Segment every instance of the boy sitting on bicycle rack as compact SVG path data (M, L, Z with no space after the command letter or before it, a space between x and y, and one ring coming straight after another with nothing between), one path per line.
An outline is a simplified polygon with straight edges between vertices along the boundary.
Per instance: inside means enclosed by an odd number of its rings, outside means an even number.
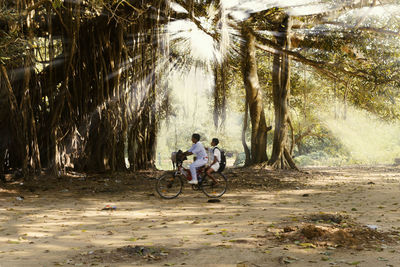
M185 156L195 154L196 156L196 160L191 164L190 165L190 170L192 178L193 179L187 183L192 184L198 184L196 168L202 167L207 163L208 159L208 158L207 154L203 145L200 141L200 135L196 133L195 132L192 136L192 140L193 144L191 148L187 151L182 154Z
M215 183L215 180L213 176L211 174L218 171L220 167L221 156L221 152L219 148L216 146L220 143L219 142L218 138L213 138L211 142L211 146L213 147L210 154L211 156L211 163L209 167L207 168L206 173Z

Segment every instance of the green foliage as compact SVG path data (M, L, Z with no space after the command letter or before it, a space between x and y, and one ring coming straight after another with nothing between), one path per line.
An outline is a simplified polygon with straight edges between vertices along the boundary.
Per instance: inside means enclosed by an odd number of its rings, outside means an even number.
M52 0L51 2L54 8L56 9L61 8L63 4L63 0Z
M12 9L0 9L0 23L3 27L0 30L0 62L3 64L10 64L16 66L21 59L21 55L26 55L26 49L29 44L25 37L21 31L19 24L20 17L16 11Z
M339 154L335 156L330 155L324 151L319 151L317 152L313 152L309 154L303 155L298 156L294 158L295 162L300 166L338 166L345 165L349 164L349 158L344 155Z

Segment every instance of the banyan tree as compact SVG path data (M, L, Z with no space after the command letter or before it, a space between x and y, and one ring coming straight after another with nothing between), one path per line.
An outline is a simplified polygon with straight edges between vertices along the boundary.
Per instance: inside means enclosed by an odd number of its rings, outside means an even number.
M236 59L240 67L244 90L246 94L244 131L247 127L247 117L249 113L251 128L251 149L247 148L243 131L243 144L247 155L246 164L267 163L275 167L297 168L292 158L294 135L290 115L291 63L295 61L310 66L329 79L339 83L343 82L342 76L354 77L363 81L379 83L395 82L396 77L387 77L387 72L378 73L372 60L369 69L347 54L353 53L365 38L363 33L398 36L395 30L360 26L366 20L362 17L352 28L336 18L350 10L378 5L377 1L330 1L314 5L315 12L304 12L310 1L300 1L292 7L289 2L254 0L241 2L236 6L227 0L115 0L111 1L79 0L1 0L0 8L0 174L5 166L14 169L21 168L24 175L39 173L43 168L57 175L69 168L82 171L107 171L134 170L153 167L159 122L168 115L169 102L168 70L191 61L170 48L174 46L169 38L168 26L171 21L184 20L191 23L213 40L221 55L211 64L215 82L214 95L214 126L223 129L226 113L229 63ZM271 87L275 123L271 126L266 124L263 92L260 85L256 53L257 49L272 54ZM273 128L272 152L267 151L267 133ZM326 33L321 36L310 31L319 25ZM359 36L359 43L349 46L355 35ZM343 58L335 61L339 52L343 54ZM213 13L212 18L204 22L209 13ZM228 34L232 38L225 47ZM297 7L305 14L296 12Z
M155 148L158 123L168 103L167 84L159 77L168 66L168 41L164 33L169 16L168 1L77 1L19 1L3 1L0 8L1 69L0 82L1 110L0 166L4 168L5 162L11 168L21 168L24 174L39 172L43 167L57 174L67 168L89 171L126 170L125 155L127 150L129 166L132 170L154 166L153 157Z

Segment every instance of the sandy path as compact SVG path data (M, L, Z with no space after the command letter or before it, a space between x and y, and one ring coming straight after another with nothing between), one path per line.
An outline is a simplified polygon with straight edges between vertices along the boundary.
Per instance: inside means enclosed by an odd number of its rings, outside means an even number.
M372 168L321 169L307 169L310 174L297 177L303 185L284 187L272 190L266 187L241 186L234 184L229 192L222 198L220 203L207 203L207 198L200 192L193 192L188 186L177 200L162 200L143 189L137 190L133 186L121 192L97 193L59 189L30 192L18 189L16 184L0 191L0 266L228 266L282 266L286 264L293 266L400 266L400 248L398 244L383 245L379 248L360 251L342 248L328 250L324 247L304 248L295 243L281 244L265 237L267 231L274 231L280 224L301 222L304 215L321 212L346 214L361 224L373 224L383 231L400 230L400 216L398 210L400 169ZM157 260L140 257L106 259L102 256L113 250L128 245L162 249L162 256ZM276 176L283 181L287 178L284 172L276 174L266 171L258 171L258 176ZM116 211L101 211L106 204L118 206ZM242 177L243 173L232 172L231 177ZM22 193L25 199L21 201L15 198ZM253 171L246 171L244 177L250 177Z

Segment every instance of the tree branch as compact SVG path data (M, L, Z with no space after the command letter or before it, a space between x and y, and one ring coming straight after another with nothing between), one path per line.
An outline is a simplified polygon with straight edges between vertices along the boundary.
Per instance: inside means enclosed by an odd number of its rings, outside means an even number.
M293 59L300 62L313 67L324 74L334 79L342 80L339 76L330 70L337 70L345 74L361 78L367 80L366 73L361 72L360 70L354 71L350 71L335 64L322 61L317 61L309 59L299 53L290 50L282 49L279 45L272 41L262 36L254 31L250 28L255 37L258 42L257 47L261 49L270 53L283 53L292 56ZM271 49L272 48L275 50L271 51ZM330 69L328 71L327 67Z
M214 40L218 42L219 40L217 36L217 34L213 34L208 31L202 26L200 21L198 20L193 16L191 16L189 11L184 7L188 12L188 14L181 13L171 12L171 18L173 18L177 20L181 20L188 19L192 22L202 31L206 34L213 38L213 40Z
M353 28L357 30L371 32L375 33L388 35L395 36L400 36L400 32L399 31L395 31L387 30L382 28L368 27L356 27L349 26L341 22L325 21L323 21L322 24L339 26L348 29L353 29Z

